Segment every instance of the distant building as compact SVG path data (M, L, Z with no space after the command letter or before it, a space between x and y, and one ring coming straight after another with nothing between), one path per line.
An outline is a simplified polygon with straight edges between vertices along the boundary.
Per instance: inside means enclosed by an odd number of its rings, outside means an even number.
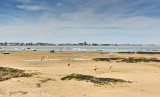
M87 45L87 42L84 42L84 45Z
M96 46L99 44L93 43L89 45Z
M102 44L102 46L110 46L112 44Z
M84 45L84 43L78 43L78 45Z

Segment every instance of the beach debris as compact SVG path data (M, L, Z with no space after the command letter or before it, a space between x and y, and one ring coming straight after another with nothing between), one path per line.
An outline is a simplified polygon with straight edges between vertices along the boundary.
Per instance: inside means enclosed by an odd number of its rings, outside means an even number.
M130 81L126 81L122 79L112 78L100 78L88 75L84 75L75 73L68 75L65 77L61 78L61 80L72 80L73 79L78 81L82 81L91 82L95 84L104 85L109 85L111 83L115 84L122 83L133 83Z
M8 80L8 79L20 77L29 77L33 75L28 73L27 72L26 74L24 70L21 70L12 68L4 67L0 67L0 81Z
M96 65L94 68L95 72L97 69Z

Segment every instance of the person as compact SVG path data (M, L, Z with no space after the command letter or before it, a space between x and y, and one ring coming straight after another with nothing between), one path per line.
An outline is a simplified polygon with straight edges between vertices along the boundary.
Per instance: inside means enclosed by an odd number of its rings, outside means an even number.
M41 58L41 62L44 58L44 57L43 55Z
M112 67L111 63L109 66L110 72L112 68Z
M70 65L70 63L68 63L68 68Z
M94 68L95 72L97 69L96 65Z
M49 60L49 56L47 56L47 60Z

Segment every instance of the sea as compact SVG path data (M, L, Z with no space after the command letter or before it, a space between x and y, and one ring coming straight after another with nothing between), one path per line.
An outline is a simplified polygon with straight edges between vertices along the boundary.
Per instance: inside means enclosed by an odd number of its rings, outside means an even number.
M153 51L160 50L160 46L3 46L5 47L0 47L0 50L3 51L8 51L23 50L48 50L63 51L103 51L118 52L126 52L131 51L135 52L140 51Z

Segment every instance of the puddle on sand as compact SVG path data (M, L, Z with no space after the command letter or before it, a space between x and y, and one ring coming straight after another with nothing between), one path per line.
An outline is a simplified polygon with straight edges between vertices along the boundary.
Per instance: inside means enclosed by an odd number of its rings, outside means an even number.
M0 76L0 78L4 79L5 78L9 78L9 76Z
M82 61L91 60L93 59L83 59L79 58L75 58L70 60L79 60Z
M26 61L52 61L59 60L63 60L61 59L47 59L39 60L41 59L37 59L33 60L23 60Z

